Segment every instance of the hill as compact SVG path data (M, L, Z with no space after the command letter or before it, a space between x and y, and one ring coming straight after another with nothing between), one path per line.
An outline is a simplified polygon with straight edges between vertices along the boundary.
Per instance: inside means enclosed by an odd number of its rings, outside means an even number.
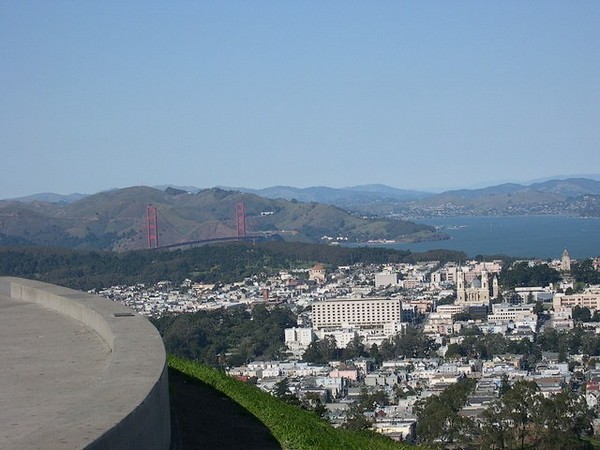
M290 241L320 242L323 235L353 242L361 242L374 239L415 240L440 238L432 227L401 220L373 219L355 216L337 207L318 203L269 199L253 194L214 188L192 193L172 188L162 190L141 186L93 194L67 204L57 204L35 201L26 203L11 201L0 201L0 238L12 243L25 242L35 245L124 251L146 247L146 208L150 203L158 208L159 242L163 245L192 241L236 236L235 208L237 203L244 202L248 232L255 235L276 234Z
M476 189L461 189L446 191L438 194L398 189L383 185L368 185L336 189L327 187L311 187L302 189L288 186L277 186L256 190L239 188L245 192L252 192L268 198L295 199L308 202L315 201L340 207L358 214L368 215L402 217L425 217L441 215L512 215L535 214L565 214L581 216L600 216L600 181L581 177L546 180L542 182L535 182L528 185L508 183Z
M299 188L287 186L277 186L260 189L253 189L239 188L240 191L253 193L265 197L273 199L285 199L290 200L294 199L307 202L318 202L343 207L351 206L357 203L364 203L377 202L382 200L405 201L415 200L429 197L434 194L418 191L399 189L384 185L376 184L342 188L334 188L322 186L318 186L305 188Z
M257 419L260 423L249 426L257 432L249 434L250 440L241 445L245 448L251 449L268 448L280 448L288 450L365 450L410 449L415 447L395 442L385 436L368 432L355 432L335 428L317 417L314 413L286 404L256 387L236 380L216 370L191 361L171 356L169 360L169 366L174 373L176 382L185 376L189 384L192 383L210 394L210 388L228 397ZM203 442L202 435L214 436L215 430L211 429L213 425L222 427L225 434L229 433L233 416L228 412L229 406L217 401L209 404L207 400L216 396L212 395L208 398L199 398L202 404L196 405L196 409L210 408L213 418L207 417L211 423L190 428L182 429L183 441L187 431L198 435L199 441ZM239 436L222 436L227 443L237 439L239 445ZM272 442L268 432L261 427L262 422L281 447ZM179 393L175 390L175 408L178 404ZM229 419L229 426L223 427L223 418L225 414L225 424ZM228 445L218 448L235 448L235 441L232 446Z
M472 216L550 214L557 215L564 214L578 216L600 216L600 181L583 178L570 178L562 180L553 180L525 185L510 183L476 189L462 189L449 191L419 199L404 201L382 198L376 202L349 204L346 208L365 214L376 214L382 216L419 217L468 215Z

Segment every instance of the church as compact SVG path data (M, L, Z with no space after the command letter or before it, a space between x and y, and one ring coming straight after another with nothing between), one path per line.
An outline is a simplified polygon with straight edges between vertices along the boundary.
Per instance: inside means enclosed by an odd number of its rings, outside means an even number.
M489 275L486 270L481 270L481 279L476 278L467 286L465 274L460 268L457 273L456 285L457 291L457 297L456 304L489 304L491 299L490 294ZM499 291L498 280L495 275L492 282L493 298L497 297Z

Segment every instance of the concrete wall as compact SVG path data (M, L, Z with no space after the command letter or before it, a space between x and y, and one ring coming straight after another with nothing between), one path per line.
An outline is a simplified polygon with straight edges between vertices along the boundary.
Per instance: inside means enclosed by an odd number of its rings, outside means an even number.
M93 404L82 404L80 410L70 412L73 418L73 427L88 436L86 449L156 449L169 450L171 437L170 410L165 350L160 335L149 321L125 306L100 297L50 284L29 280L0 276L0 293L13 299L40 304L78 321L95 330L106 343L110 354L108 370L90 389Z

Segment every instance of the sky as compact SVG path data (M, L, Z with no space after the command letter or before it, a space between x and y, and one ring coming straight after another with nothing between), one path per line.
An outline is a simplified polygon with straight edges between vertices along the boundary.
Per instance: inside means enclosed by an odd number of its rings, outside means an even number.
M86 2L57 0L52 2L0 1L0 199L45 192L88 193L137 185L222 186L259 188L277 185L342 187L378 183L404 189L436 191L532 180L559 175L600 173L600 11L599 1L349 1L118 1Z

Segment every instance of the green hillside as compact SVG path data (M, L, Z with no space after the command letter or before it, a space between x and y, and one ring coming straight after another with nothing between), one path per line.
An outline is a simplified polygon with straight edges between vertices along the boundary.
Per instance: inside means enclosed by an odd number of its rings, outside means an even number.
M172 189L164 191L148 187L140 186L94 194L69 204L0 202L0 235L13 242L17 238L34 245L125 251L146 248L146 208L150 203L158 209L159 244L166 245L190 241L237 236L235 205L242 202L245 206L248 234L276 234L289 241L320 242L323 236L342 237L351 242L360 242L372 239L419 240L439 238L433 227L401 220L371 219L358 217L336 207L317 203L305 203L280 199L268 199L252 194L215 188L193 193Z
M192 361L170 356L168 362L170 368L205 383L235 401L254 416L267 427L284 450L388 450L411 449L416 447L398 443L382 435L371 432L359 433L333 427L319 418L313 413L287 404L251 385L236 380L218 371ZM196 405L200 408L210 408L212 405ZM197 433L203 433L200 428ZM205 424L206 428L211 424Z

